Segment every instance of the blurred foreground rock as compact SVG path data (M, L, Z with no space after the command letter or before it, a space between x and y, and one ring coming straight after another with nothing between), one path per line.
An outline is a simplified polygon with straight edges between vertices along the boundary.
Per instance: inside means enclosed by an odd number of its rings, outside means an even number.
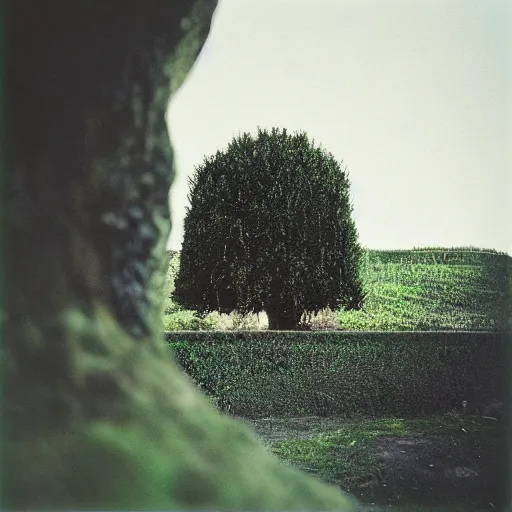
M5 245L6 317L1 358L4 383L1 506L8 509L168 509L172 508L219 509L310 509L355 510L353 499L292 469L268 454L247 426L218 414L165 353L159 314L165 246L169 231L168 192L172 177L173 159L164 117L170 95L182 84L207 36L217 0L67 1L12 0L7 4L6 129L6 178L0 203Z

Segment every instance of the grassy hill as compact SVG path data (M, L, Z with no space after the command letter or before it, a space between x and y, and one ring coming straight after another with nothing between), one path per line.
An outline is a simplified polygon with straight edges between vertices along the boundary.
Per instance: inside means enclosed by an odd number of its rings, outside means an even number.
M512 257L495 251L459 248L449 249L426 248L401 251L379 251L369 250L365 252L363 274L368 296L363 311L349 312L338 312L338 320L343 328L358 330L461 330L504 331L512 315Z
M364 250L362 273L368 295L363 310L348 312L344 311L332 312L326 310L311 320L312 326L350 330L453 330L502 331L512 328L512 258L506 254L491 250L468 248L425 248L400 251ZM244 319L231 314L230 322L218 315L210 315L204 320L197 319L192 311L180 311L178 306L167 299L163 325L169 330L231 328L258 328L256 316ZM168 280L169 290L172 290L173 280L179 264L178 253L173 253L170 257Z

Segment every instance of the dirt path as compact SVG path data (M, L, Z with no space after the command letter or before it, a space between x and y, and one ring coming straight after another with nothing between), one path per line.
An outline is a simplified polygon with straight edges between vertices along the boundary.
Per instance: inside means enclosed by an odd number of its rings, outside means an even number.
M421 421L419 428L402 435L381 435L374 437L374 441L352 452L346 450L339 454L340 464L345 464L350 457L355 471L349 476L331 478L318 466L288 460L307 472L336 484L355 495L368 506L367 511L380 510L402 510L396 506L403 505L405 510L422 510L463 512L490 511L499 510L501 475L504 453L497 430L485 425L485 432L478 430L471 431L453 419L454 429L441 432L436 426L436 418ZM337 432L350 426L361 424L364 431L364 423L348 422L340 418L303 417L299 418L271 418L246 421L252 425L258 435L269 448L277 446L283 441L316 439L321 435ZM368 471L368 464L358 472L356 458L362 461L375 460L375 464Z

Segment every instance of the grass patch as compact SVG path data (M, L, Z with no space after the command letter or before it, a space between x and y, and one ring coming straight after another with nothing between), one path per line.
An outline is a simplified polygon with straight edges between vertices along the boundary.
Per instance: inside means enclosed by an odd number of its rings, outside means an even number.
M321 432L316 431L306 438L306 432L297 425L298 418L289 433L276 440L264 432L259 434L268 450L290 465L299 468L324 481L335 484L367 503L373 503L381 505L426 506L442 506L449 503L453 510L479 510L483 503L497 503L503 490L496 487L499 483L500 457L504 457L501 434L497 422L454 413L415 419L393 418L365 419L355 422L340 423Z
M287 462L313 472L325 480L338 483L341 481L357 479L363 481L378 472L383 462L371 454L368 457L368 451L375 447L378 439L384 437L409 437L417 435L469 437L476 434L477 440L481 442L482 434L493 434L496 430L496 426L485 424L479 420L458 415L445 415L420 419L371 419L348 423L342 427L333 431L320 433L309 439L294 439L287 441L265 442L269 450Z

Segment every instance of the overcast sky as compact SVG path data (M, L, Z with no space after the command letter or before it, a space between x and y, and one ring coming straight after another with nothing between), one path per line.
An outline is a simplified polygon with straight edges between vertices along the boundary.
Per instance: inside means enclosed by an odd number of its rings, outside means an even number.
M350 176L354 217L362 245L372 249L405 249L428 246L473 246L497 249L512 254L512 50L512 2L502 0L219 0L210 35L189 77L170 103L168 122L175 151L178 174L171 190L173 229L168 247L180 250L188 189L187 178L205 157L225 148L235 135L244 132L255 133L257 127L303 131L346 165Z

